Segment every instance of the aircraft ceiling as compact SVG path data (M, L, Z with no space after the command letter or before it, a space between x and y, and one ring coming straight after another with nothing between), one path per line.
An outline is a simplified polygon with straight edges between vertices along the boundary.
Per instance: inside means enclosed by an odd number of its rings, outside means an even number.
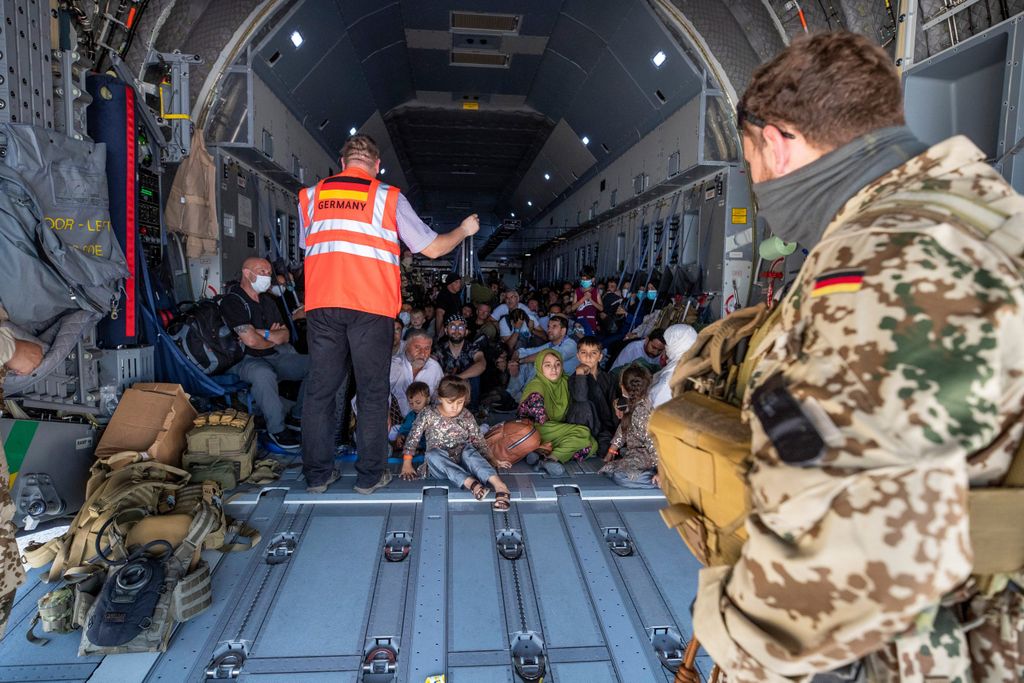
M791 3L779 0L489 0L265 0L151 0L139 28L150 40L134 42L127 61L138 60L146 42L161 50L179 49L204 55L207 63L192 72L192 98L200 96L200 84L228 61L245 58L244 46L251 46L253 69L329 151L337 151L353 129L382 116L389 139L377 140L401 162L407 193L421 212L434 217L437 228L446 229L471 210L480 212L485 226L481 240L512 212L524 220L525 229L498 248L497 255L513 255L553 235L529 223L579 184L606 166L708 86L722 89L731 100L744 87L757 65L781 49L787 40L803 30L794 5L799 5L811 31L846 27L890 44L895 34L893 17L881 0L831 0ZM919 38L918 51L941 48L942 33L933 31ZM238 33L258 17L260 29L238 41ZM921 2L925 15L942 1ZM973 7L963 17L984 23ZM664 52L664 62L656 66L651 59ZM540 160L549 178L537 171Z

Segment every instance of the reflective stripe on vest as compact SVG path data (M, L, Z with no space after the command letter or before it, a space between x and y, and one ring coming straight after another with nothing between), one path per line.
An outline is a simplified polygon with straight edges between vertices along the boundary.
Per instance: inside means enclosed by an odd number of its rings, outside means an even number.
M358 169L351 169L299 191L299 203L306 226L303 232L305 244L306 311L321 308L343 308L394 317L401 308L400 244L397 229L397 206L399 190L374 179Z

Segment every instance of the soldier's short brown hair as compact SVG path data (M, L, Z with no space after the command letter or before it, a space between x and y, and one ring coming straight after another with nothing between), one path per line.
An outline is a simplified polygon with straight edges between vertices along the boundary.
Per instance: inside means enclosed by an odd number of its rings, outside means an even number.
M354 161L361 161L372 165L380 159L380 153L379 148L373 138L368 135L362 134L358 134L349 138L341 149L340 156L341 159L347 166Z
M743 134L744 119L748 132L765 123L775 125L782 130L797 129L811 145L823 149L836 148L877 129L905 124L900 79L892 60L881 47L864 36L850 32L841 31L815 34L799 38L772 59L757 68L737 108ZM758 146L762 137L757 135L751 137Z

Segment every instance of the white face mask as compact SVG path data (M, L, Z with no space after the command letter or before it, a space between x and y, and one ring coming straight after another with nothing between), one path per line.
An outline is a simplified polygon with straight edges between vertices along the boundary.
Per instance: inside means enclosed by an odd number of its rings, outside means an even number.
M399 313L399 319L404 323L402 324L406 326L410 325L411 315L409 312L404 311Z
M284 286L279 284L275 284L270 288L270 292L275 296L279 297L283 296L283 295L286 290Z
M255 280L251 282L251 285L257 293L264 293L271 287L271 277L268 275L256 275Z

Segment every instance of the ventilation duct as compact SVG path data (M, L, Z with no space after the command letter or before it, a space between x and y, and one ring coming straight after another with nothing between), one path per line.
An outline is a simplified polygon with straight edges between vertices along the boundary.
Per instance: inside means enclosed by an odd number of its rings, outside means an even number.
M510 55L506 53L488 51L452 50L450 54L450 64L460 66L482 67L493 68L508 68L510 63Z
M519 15L496 14L452 11L450 15L451 21L451 30L456 31L464 31L483 32L500 34L505 33L517 33L521 19Z

